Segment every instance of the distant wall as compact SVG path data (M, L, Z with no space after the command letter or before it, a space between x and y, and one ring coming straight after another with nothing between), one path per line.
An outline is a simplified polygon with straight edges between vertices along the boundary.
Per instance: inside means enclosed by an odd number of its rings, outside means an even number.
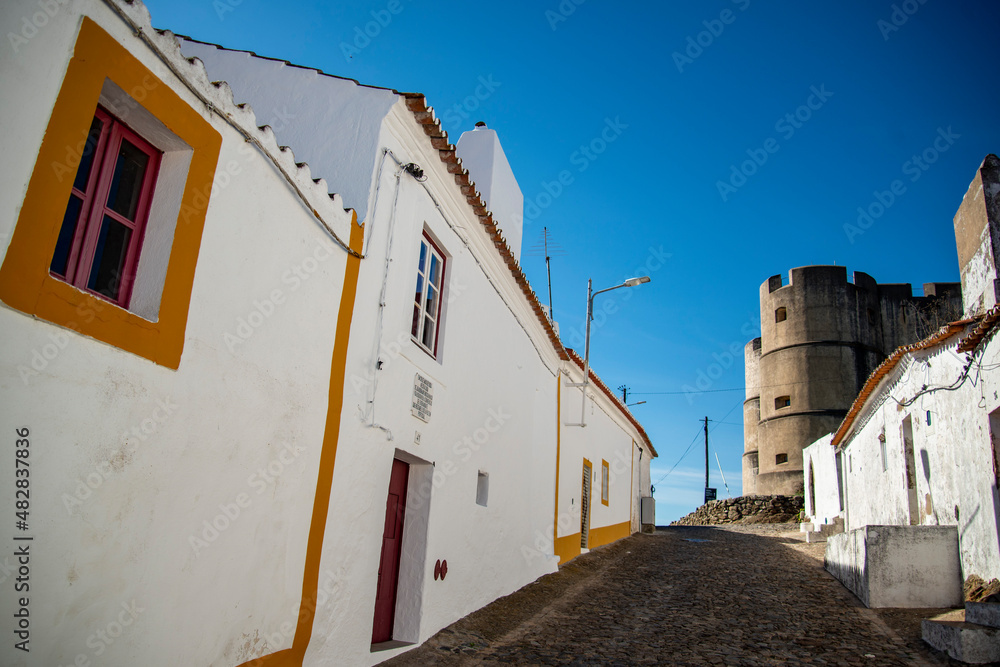
M1000 243L1000 159L991 153L984 160L971 183L953 219L964 295L964 312L969 316L982 313L1000 302L1000 286L996 281Z
M878 284L871 276L857 271L849 283L845 266L810 266L791 269L787 285L779 274L771 277L760 286L761 330L759 361L748 345L747 398L744 411L745 427L744 477L753 479L752 493L791 494L802 492L803 448L821 437L836 430L870 373L896 348L920 340L944 324L962 317L961 288L957 283L927 283L924 296L913 296L910 284ZM755 404L760 416L755 429L751 427ZM754 461L749 452L756 451L757 475L751 473ZM757 396L754 403L749 393L752 385Z

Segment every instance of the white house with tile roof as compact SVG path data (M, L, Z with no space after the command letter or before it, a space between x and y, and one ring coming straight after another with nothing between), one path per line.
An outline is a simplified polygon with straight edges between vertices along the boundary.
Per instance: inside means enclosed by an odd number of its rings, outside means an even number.
M846 533L831 537L827 550L827 567L871 606L947 606L961 603L962 581L975 574L985 580L1000 577L1000 377L1000 344L997 339L1000 309L993 306L998 260L1000 160L989 154L980 167L954 219L966 318L949 324L922 341L897 349L868 379L838 430L807 447L804 475L807 514L822 523L842 518ZM880 530L887 525L901 530Z
M155 32L143 5L113 0L66 3L6 2L0 6L2 33L15 35L0 65L0 116L9 129L2 139L6 165L0 177L0 349L0 425L7 443L1 504L5 513L0 573L4 665L236 665L286 641L278 638L287 610L300 601L317 483L331 432L330 411L339 414L344 365L362 237L353 212L273 137L249 108L236 105L226 85L212 85L200 62L185 59L172 35Z
M591 385L588 428L571 425L579 420L581 363L564 349L518 266L522 197L494 130L474 128L453 147L421 95L399 94L247 53L186 39L183 52L204 61L212 76L226 81L241 100L278 118L287 99L323 108L324 117L288 112L287 134L311 146L310 165L344 155L368 170L351 175L350 191L363 192L362 177L370 173L366 199L351 204L367 212L365 253L353 326L338 461L367 474L335 474L320 572L352 590L317 611L306 663L354 655L350 660L377 662L422 641L447 624L542 575L581 552L582 532L589 531L588 546L598 546L639 530L639 497L649 495L649 459L656 454L643 430L595 376ZM379 625L380 606L372 592L386 583L385 565L395 565L376 529L387 524L382 505L397 461L408 464L405 509L393 614ZM439 306L420 303L424 261L441 266ZM589 512L583 522L581 477L586 463L591 476ZM354 135L379 139L333 147L346 124ZM489 186L480 194L476 171L466 172L457 154L464 154ZM446 562L446 577L434 577Z
M649 459L656 454L643 429L593 372L584 390L580 358L565 349L517 263L519 227L516 178L492 145L489 199L484 200L422 96L366 86L285 63L176 38L154 30L140 2L83 0L37 19L39 4L18 0L0 6L0 25L18 38L0 67L0 86L33 93L0 101L0 115L18 131L3 138L8 162L0 186L9 207L0 217L0 359L0 421L18 458L3 506L25 517L0 529L3 539L29 550L25 563L0 558L0 577L25 597L2 597L3 629L25 643L12 649L9 664L206 665L375 664L418 644L449 623L549 572L583 551L637 531L639 498L649 495ZM487 208L513 213L496 220Z

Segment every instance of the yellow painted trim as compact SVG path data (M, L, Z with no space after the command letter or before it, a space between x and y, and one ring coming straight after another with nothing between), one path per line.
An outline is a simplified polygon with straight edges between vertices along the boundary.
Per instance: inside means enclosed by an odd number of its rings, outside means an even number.
M632 530L631 522L632 522L634 506L634 479L635 475L634 464L634 453L636 448L636 444L634 440L632 440L631 450L630 473L629 515L630 531Z
M559 513L559 497L561 450L561 370L557 374L557 403L556 418L557 422L556 427L556 464L555 487L554 521L553 528L553 549L555 554L559 555L560 552L556 549L559 539L558 535ZM560 554L560 563L562 562L562 557Z
M179 365L183 348L190 300L210 192L223 138L208 122L93 21L84 16L76 45L49 121L5 259L0 270L0 300L11 308L81 333L175 370ZM66 159L86 137L106 78L126 91L143 91L141 105L193 149L179 216L164 284L158 322L151 322L49 275L49 268L71 189L76 168ZM69 178L55 176L58 167L70 170Z
M318 584L325 531L329 510L344 398L348 344L355 303L364 235L364 224L358 225L356 213L352 213L350 246L359 256L348 255L335 335L328 396L328 409L319 466L316 492L308 538L300 608L292 647L244 663L238 667L301 667L311 638L318 596Z
M610 466L606 460L602 459L601 498L601 503L605 506L609 506L610 496ZM606 470L608 474L604 474Z
M581 554L581 534L578 532L573 534L562 537L556 539L555 543L554 552L559 558L559 565L562 565Z
M592 543L590 534L591 514L591 509L593 505L593 466L589 459L583 458L583 472L590 468L590 481L591 485L588 503L587 517L581 517L581 549L583 548L582 543L583 521L586 520L588 539L587 549L589 549ZM581 507L584 490L583 474L581 476Z
M631 520L622 523L596 528L590 528L590 548L594 548L614 542L620 539L631 535Z

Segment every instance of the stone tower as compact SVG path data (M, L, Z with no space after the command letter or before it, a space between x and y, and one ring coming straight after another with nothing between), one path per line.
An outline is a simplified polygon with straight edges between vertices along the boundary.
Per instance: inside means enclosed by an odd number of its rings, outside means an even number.
M745 376L746 398L744 405L744 433L745 447L743 463L743 495L757 495L757 478L759 470L759 456L758 433L760 418L760 384L759 367L761 356L762 339L758 337L749 342L745 347Z
M760 286L761 337L746 346L745 452L743 462L744 493L794 495L802 490L802 449L820 437L837 429L870 373L897 347L918 341L949 321L959 320L962 314L961 289L959 283L927 283L922 297L914 297L909 284L877 284L871 276L855 271L853 283L848 282L846 268L841 266L811 266L791 269L787 286L780 275L773 276Z

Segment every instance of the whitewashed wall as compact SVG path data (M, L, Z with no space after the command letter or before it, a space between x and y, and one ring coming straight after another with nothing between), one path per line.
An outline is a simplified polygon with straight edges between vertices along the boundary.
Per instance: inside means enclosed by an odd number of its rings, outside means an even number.
M284 61L257 57L245 51L235 51L184 39L181 47L188 57L198 57L208 64L211 79L229 82L238 101L249 101L262 124L269 124L282 142L292 147L298 160L309 163L314 171L336 186L346 205L358 211L358 220L365 221L368 216L367 204L378 153L381 122L398 97L392 90L358 85L354 80L325 75L314 69L290 65ZM316 132L315 128L337 128L337 131ZM281 54L261 54L265 56L276 56Z
M315 482L327 404L330 366L346 255L333 244L270 164L217 118L203 114L223 136L220 165L238 164L238 173L212 195L195 276L183 355L176 372L108 345L0 306L0 428L12 445L14 428L29 427L31 435L31 654L10 655L14 596L1 595L4 665L100 664L105 665L236 665L266 645L268 653L291 645L280 633L281 611L297 607L301 591L304 555ZM32 93L2 98L0 114L6 126L19 128L0 139L6 159L0 178L0 248L5 250L83 14L90 16L197 110L203 108L102 1L63 4L16 54L7 53L0 67L0 88ZM278 290L284 298L242 344L228 345L225 338ZM0 27L16 32L40 10L36 2L18 1L0 5ZM53 343L60 349L55 357L31 367L34 356ZM1 505L12 507L12 481L4 479ZM288 272L304 266L309 279L293 282ZM13 370L21 365L38 371L24 380ZM0 537L11 545L12 522L5 522ZM228 526L206 534L205 521ZM335 223L345 230L351 218L346 212ZM241 493L250 501L232 516ZM204 539L206 547L193 548L191 537Z
M597 387L592 385L588 390L585 427L580 426L582 398L582 388L566 386L583 380L583 370L571 363L564 364L561 410L560 480L557 513L559 539L581 533L582 521L581 506L583 458L592 463L590 515L591 546L597 546L594 531L629 522L630 532L640 529L638 522L639 497L649 495L649 473L650 453L635 430ZM602 502L602 459L609 463L609 502L606 507Z
M379 662L399 651L370 652L374 601L389 474L393 457L431 464L410 474L395 637L420 643L451 622L555 569L552 558L526 559L522 553L551 520L554 499L556 356L473 212L401 99L386 119L381 141L402 162L416 162L427 172L427 187L442 207L438 210L424 186L405 173L396 182L397 164L387 156L378 200L371 209L367 259L363 263L351 340L343 420L321 574L342 580L338 595L318 613L306 664L362 664ZM425 228L448 256L437 360L412 343L410 333L419 246ZM427 423L410 414L416 372L433 382L433 406ZM489 499L486 508L475 504L478 471L489 474ZM434 581L434 564L446 558L449 570L445 581ZM375 371L375 340L381 341L382 370ZM378 313L383 280L387 284L384 312ZM385 255L391 233L391 262L386 273Z
M994 474L989 415L1000 407L1000 385L993 369L1000 359L1000 343L990 341L968 380L957 390L926 393L910 405L897 405L911 400L923 386L936 387L952 385L961 375L966 356L955 353L956 337L944 344L908 355L913 362L901 365L888 377L862 416L871 410L871 418L843 444L846 481L846 526L848 530L868 525L908 525L911 520L907 493L902 424L909 415L913 433L916 480L917 517L920 525L957 525L964 577L975 574L987 579L1000 576L1000 531L997 524L1000 511ZM879 435L884 431L886 438L886 463L884 471Z
M803 450L803 466L804 494L807 504L806 511L814 523L821 524L833 523L835 517L842 516L837 478L836 453L831 443L833 435L828 433ZM813 477L809 475L811 466L813 471Z

